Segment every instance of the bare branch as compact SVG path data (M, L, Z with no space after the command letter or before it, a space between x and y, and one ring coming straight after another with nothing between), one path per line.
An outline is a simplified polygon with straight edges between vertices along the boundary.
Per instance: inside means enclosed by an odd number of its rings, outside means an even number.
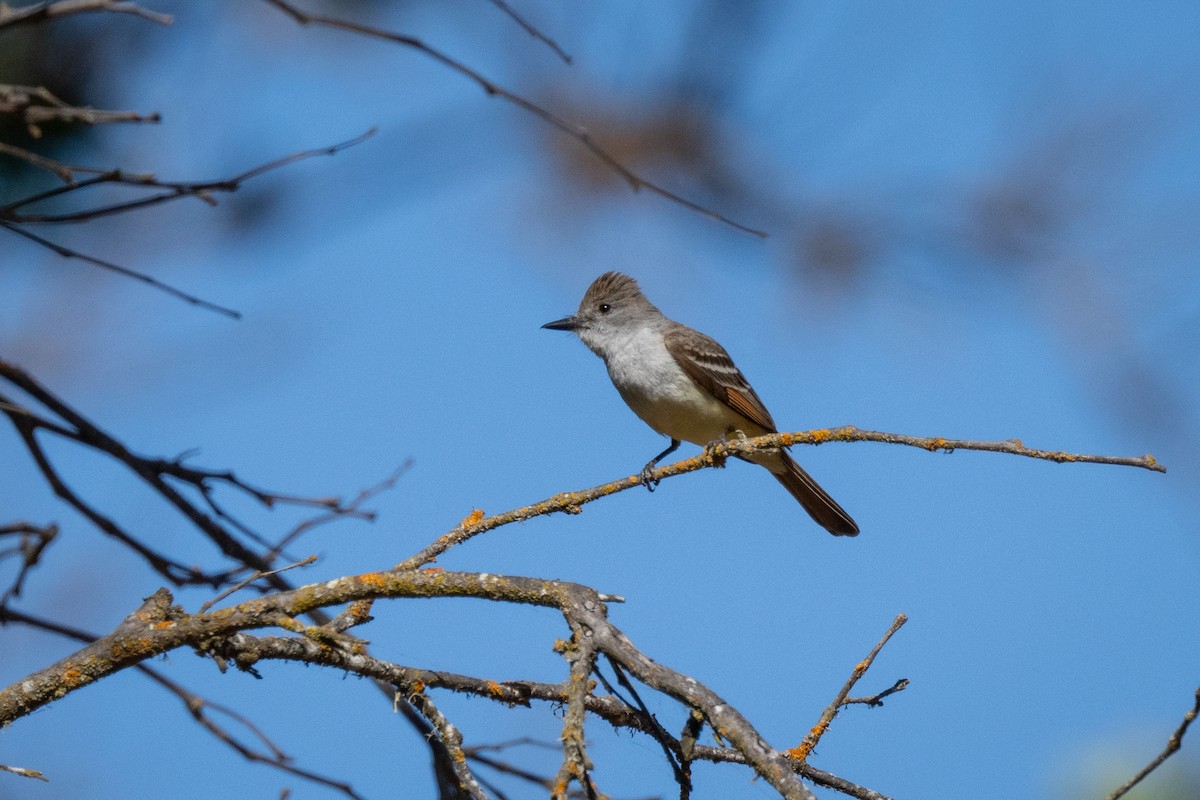
M50 172L65 183L71 183L73 179L73 172L75 168L60 162L39 155L24 149L0 141L0 152L25 161L39 168Z
M281 504L325 509L325 513L300 525L301 532L340 518L371 519L370 513L362 510L361 503L393 485L401 470L344 505L337 497L310 498L264 490L246 483L230 471L195 468L182 463L183 456L170 460L140 456L58 397L17 365L0 360L0 382L6 381L58 418L61 422L40 415L0 394L0 412L13 424L42 475L55 493L103 531L137 553L156 571L175 585L200 584L216 587L227 585L245 570L259 572L271 588L284 591L292 586L272 571L281 549L267 547L266 540L224 512L213 496L214 485L224 485L271 508ZM72 489L66 477L60 473L38 438L47 432L104 454L117 461L167 502L236 565L227 571L211 573L177 562L142 542ZM249 545L240 536L254 540ZM206 513L205 505L216 514Z
M883 699L906 689L911 682L905 678L900 678L890 687L874 695L867 697L846 698L841 705L864 704L873 707L878 707L883 705Z
M1146 766L1119 788L1107 796L1106 800L1117 800L1126 794L1176 752L1181 748L1183 738L1190 726L1200 713L1200 688L1196 689L1192 708L1185 714L1181 723L1171 735L1164 750Z
M148 10L132 2L123 2L119 0L61 0L54 2L47 1L14 8L0 1L0 29L25 24L30 24L62 18L70 15L91 12L105 12L129 14L164 25L170 25L173 21L172 16Z
M201 613L205 612L222 600L239 591L259 579L293 569L310 565L318 560L317 555L310 555L301 561L268 571L259 571L228 588L213 598L203 603L199 609Z
M265 0L301 24L328 27L405 46L420 52L479 85L490 96L498 97L539 118L578 141L597 158L626 181L633 191L644 189L690 210L752 235L765 239L766 233L737 222L709 208L675 193L634 173L620 162L594 139L586 127L571 122L489 80L480 73L416 37L334 17L302 11L286 0Z
M545 44L567 64L573 63L572 57L563 50L555 41L544 34L537 28L530 23L503 0L488 0L495 6L504 13L529 34Z
M31 162L58 175L65 185L17 200L0 208L0 226L66 258L79 260L139 281L193 305L238 319L242 316L237 311L205 300L136 270L82 253L29 232L20 226L36 223L82 222L190 197L199 198L210 204L216 204L212 192L234 192L249 179L301 160L323 155L332 155L370 138L376 132L373 128L356 137L334 145L297 152L255 167L227 179L202 182L171 182L158 180L154 175L125 173L119 170L100 171L67 165L38 157ZM21 214L17 210L32 204L104 184L117 184L161 191L134 200L88 208L63 214ZM83 181L75 181L74 172L98 173L91 178Z
M805 761L812 752L841 708L848 703L847 697L858 680L868 671L878 654L894 634L906 623L908 618L905 614L898 614L890 627L864 660L856 664L849 678L832 701L822 713L818 721L799 745L785 754L800 761ZM898 681L887 693L893 693L903 688ZM906 686L908 681L901 679Z
M158 113L144 114L131 111L116 111L74 106L65 102L43 87L0 84L0 113L19 115L32 137L39 138L42 134L40 124L49 121L67 123L78 122L89 125L123 122L158 123L162 119Z
M0 226L8 230L48 249L65 258L79 260L108 270L141 282L198 307L205 308L235 319L241 319L240 312L205 300L156 279L146 274L105 260L90 256L58 244L24 230L12 223L0 218Z
M6 605L11 598L19 597L25 580L29 572L38 564L45 549L56 537L59 531L58 526L54 524L38 526L25 522L18 522L0 527L0 537L13 534L20 537L17 545L6 550L0 550L0 560L9 555L20 553L22 560L22 564L13 582L0 598L0 606Z
M251 168L229 178L206 181L186 182L161 180L152 174L137 174L114 170L102 171L91 169L85 170L97 174L91 179L56 188L23 198L0 208L0 219L19 224L81 222L173 201L188 197L198 197L211 205L216 205L211 192L235 192L246 181L296 162L322 156L331 156L365 141L375 135L378 129L372 128L357 136L332 145L295 152ZM42 201L103 184L113 184L164 191L130 201L60 214L17 214L17 209ZM70 169L85 171L83 167Z
M45 777L41 771L31 769L16 767L0 764L0 771L7 772L21 776L38 780L48 783L48 778Z
M287 773L321 785L336 789L353 798L359 797L346 782L333 779L296 766L292 762L292 758L270 740L260 728L243 715L225 706L206 700L166 677L157 670L144 664L139 664L134 668L180 699L191 716L210 734L250 761L266 764ZM16 622L77 641L91 643L101 637L92 633L4 608L0 605L0 623ZM260 751L242 743L238 738L206 713L206 709L228 717L242 726L265 747L267 752Z
M229 707L203 698L162 675L158 671L140 664L139 669L147 676L180 699L195 721L218 740L249 761L264 764L313 783L334 789L354 800L364 800L348 783L296 766L293 762L293 758L277 745L254 723L244 715ZM224 716L243 728L261 745L261 749L243 741L231 731L215 719L215 715Z

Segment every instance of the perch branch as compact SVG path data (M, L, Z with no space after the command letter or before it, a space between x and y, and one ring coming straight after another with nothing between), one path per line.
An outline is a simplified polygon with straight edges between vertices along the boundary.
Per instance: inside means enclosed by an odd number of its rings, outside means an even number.
M930 437L918 437L859 429L853 426L789 433L780 433L713 443L695 456L653 470L650 477L655 481L707 468L722 466L729 456L743 456L761 450L800 444L816 445L831 441L848 442L862 441L906 445L932 451L975 450L1004 453L1054 461L1060 463L1093 463L1138 467L1159 472L1167 471L1152 455L1124 457L1078 454L1027 448L1018 440L996 441L976 441ZM425 548L398 565L396 569L413 569L433 561L445 551L482 533L507 524L557 512L572 514L581 513L583 505L619 492L643 486L643 479L640 473L588 489L557 494L540 502L490 516L477 510Z

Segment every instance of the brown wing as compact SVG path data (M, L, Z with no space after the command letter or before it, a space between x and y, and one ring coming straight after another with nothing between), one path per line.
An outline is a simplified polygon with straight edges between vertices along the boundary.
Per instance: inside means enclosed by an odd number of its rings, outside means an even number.
M667 350L690 377L724 403L756 425L770 432L776 431L772 417L758 396L721 345L706 335L680 324L675 324L666 333L664 337Z

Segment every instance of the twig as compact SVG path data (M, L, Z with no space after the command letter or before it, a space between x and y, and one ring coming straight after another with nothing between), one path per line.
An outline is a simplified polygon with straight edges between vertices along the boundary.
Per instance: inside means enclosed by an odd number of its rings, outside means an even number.
M69 15L96 11L129 14L164 25L170 25L173 21L172 16L148 10L132 2L125 2L118 0L61 0L54 2L47 1L14 8L0 1L0 29L61 18Z
M25 580L29 572L38 564L45 549L57 536L59 529L56 524L38 526L25 522L18 522L0 527L0 536L16 535L20 537L18 545L7 550L0 551L0 558L13 554L20 553L23 562L13 582L0 598L0 606L6 605L11 597L19 597Z
M39 155L24 149L0 141L0 152L25 161L35 166L50 172L65 183L73 183L73 172L75 168L60 162Z
M865 659L856 664L850 676L833 700L822 713L818 721L799 745L785 754L800 761L805 761L812 752L841 708L846 704L849 693L858 680L868 671L878 654L890 639L907 621L907 616L902 613L897 615L892 624ZM899 680L887 693L892 693L903 688ZM902 679L905 686L908 682Z
M625 674L619 663L609 655L608 659L619 684L629 693L633 703L626 700L611 686L597 666L595 673L609 692L620 699L641 717L643 724L642 730L658 742L674 774L675 779L681 788L681 795L686 796L692 789L690 778L681 763L682 744L674 740L649 709ZM696 712L692 711L689 720L696 720ZM701 714L700 721L704 720Z
M399 479L411 468L412 462L410 458L388 476L375 485L361 490L357 496L345 503L340 503L328 512L303 521L271 547L267 555L268 558L273 558L300 536L312 529L338 519L349 518L358 518L372 521L376 518L374 512L365 512L360 510L363 504L377 495L394 488Z
M365 141L376 134L377 129L373 127L353 138L331 145L299 151L256 166L228 178L206 181L183 182L162 180L151 174L133 174L117 170L100 171L91 179L38 193L0 207L0 218L16 223L56 223L89 221L100 217L122 213L187 197L198 197L211 205L215 205L211 192L235 192L247 181L296 162L322 156L331 156ZM149 197L62 214L15 214L16 209L102 184L112 184L165 190Z
M230 587L201 605L199 609L200 613L204 613L222 600L261 578L276 574L315 563L319 558L315 555L311 555L300 561L280 568L267 571L259 571Z
M443 745L450 755L455 775L459 783L459 787L475 800L487 800L487 795L467 765L467 760L462 749L462 734L440 711L425 692L418 692L404 698L433 725Z
M143 114L137 112L106 110L74 106L60 99L46 88L6 84L0 84L0 113L19 114L32 138L39 138L42 134L39 123L50 121L59 121L64 123L79 122L89 125L94 125L120 122L157 123L161 121L159 113Z
M1185 714L1181 723L1171 735L1164 750L1146 766L1124 784L1107 796L1106 800L1117 800L1122 797L1181 748L1183 738L1192 722L1200 715L1200 688L1196 689L1192 708Z
M883 705L883 699L907 688L910 682L907 678L900 678L890 687L874 695L867 697L848 698L843 701L842 705L863 704L873 707L878 707Z
M31 769L16 767L0 764L0 771L6 772L29 778L39 780L44 782L48 782L48 780L41 771Z
M489 96L498 97L535 116L580 142L599 160L625 180L633 191L644 189L678 205L747 233L763 238L767 236L765 232L746 226L696 202L687 199L655 183L641 177L626 167L596 141L586 127L570 122L539 105L498 85L470 67L415 37L335 17L303 11L287 0L265 0L271 5L282 11L300 24L324 26L390 42L414 49L479 85Z
M294 765L292 757L270 739L263 730L244 715L229 707L206 699L190 691L145 665L138 665L142 672L181 700L195 721L217 739L249 761L264 764L313 783L337 790L353 800L365 800L348 782L332 778ZM262 746L262 751L241 741L229 730L215 720L208 711L228 717L249 732Z
M235 310L206 300L158 280L144 273L101 259L97 258L63 246L24 230L11 222L0 219L0 226L8 230L48 249L65 258L79 260L141 282L200 308L205 308L235 319L241 319L241 313Z
M87 180L75 181L73 173L77 171L98 172L93 170L65 165L43 159L36 164L50 170L63 179L65 185L19 199L0 208L0 227L25 238L65 258L79 260L136 280L195 306L218 312L234 319L241 319L241 314L235 310L203 299L136 270L68 248L24 229L23 225L38 223L82 222L189 197L197 197L211 204L216 204L211 192L234 192L247 180L298 161L322 155L332 155L370 138L376 132L373 128L357 137L331 146L297 152L252 168L231 178L214 181L185 183L160 181L154 175L133 175L117 170L102 172ZM17 209L45 200L98 185L115 184L164 190L147 197L60 214L20 214Z
M1168 470L1150 454L1137 457L1129 457L1080 454L1028 448L1018 439L999 441L982 441L913 436L860 429L853 426L843 426L837 428L816 430L799 433L781 433L738 442L732 441L725 444L725 453L731 455L761 449L772 444L787 446L795 444L820 444L831 441L852 442L859 441L906 445L932 451L952 452L959 449L1003 453L1053 461L1059 463L1089 463L1136 467L1164 473Z
M555 41L544 34L513 9L503 0L488 0L495 6L509 17L530 35L544 43L567 64L573 64L573 59Z

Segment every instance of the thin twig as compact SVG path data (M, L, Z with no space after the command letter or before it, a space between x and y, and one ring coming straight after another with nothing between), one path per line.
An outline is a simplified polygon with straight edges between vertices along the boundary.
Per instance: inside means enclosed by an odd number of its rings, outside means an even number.
M390 42L414 49L477 84L490 96L498 97L539 118L578 141L598 159L625 180L633 191L644 189L690 210L757 237L766 238L766 233L737 222L699 203L692 201L638 175L625 166L595 140L586 127L571 122L535 103L500 86L462 62L427 44L419 38L335 17L302 11L286 0L265 0L271 5L285 13L300 24L324 26Z
M681 793L685 795L691 791L690 779L680 762L682 747L659 722L642 699L633 684L629 680L619 663L608 655L608 660L620 685L628 692L633 702L626 700L611 686L597 667L595 673L609 692L623 701L639 714L643 721L643 730L658 742L673 772L676 782L681 786Z
M890 639L907 621L907 616L902 613L897 615L892 624L865 659L856 664L850 676L833 700L822 713L818 721L799 745L785 754L791 758L802 761L807 759L841 708L846 704L849 693L858 680L868 671L878 654ZM898 681L888 693L898 691L903 688Z
M9 588L0 597L0 606L6 605L11 598L20 597L24 582L30 572L39 562L44 551L56 537L59 531L58 526L54 523L44 526L38 526L25 522L18 522L0 527L0 536L11 535L18 535L20 539L17 545L7 550L0 551L0 559L10 555L20 553L22 560L21 567Z
M901 691L907 688L910 682L907 678L900 678L890 687L874 695L867 697L846 698L841 705L863 704L873 707L878 707L883 705L883 699Z
M44 782L48 782L48 780L41 771L26 768L16 767L0 764L0 771L11 773L24 777L39 780Z
M132 111L105 110L72 105L62 100L44 87L0 84L0 113L18 115L25 124L30 135L38 139L42 134L40 123L55 121L66 123L79 122L89 125L94 125L121 122L156 123L162 121L159 113L144 114Z
M0 226L37 244L48 249L65 258L79 260L141 282L195 306L211 310L234 319L241 319L241 313L235 310L206 300L158 280L144 273L101 259L97 258L63 246L24 230L13 223L0 219Z
M69 184L73 182L74 178L73 174L74 168L65 164L4 142L0 142L0 152L22 160L51 173L64 182Z
M229 707L206 699L190 691L151 668L139 664L142 672L181 700L195 721L218 740L239 754L248 761L265 764L286 773L319 785L337 790L353 800L365 800L348 782L332 778L295 765L293 757L272 741L261 728L244 715ZM242 741L229 730L214 719L215 714L223 715L238 724L260 743L262 750Z
M1181 723L1171 735L1165 748L1160 754L1124 784L1107 796L1106 800L1117 800L1127 793L1181 748L1183 738L1192 723L1200 713L1200 688L1196 689L1192 708L1185 714Z
M230 587L201 605L199 610L203 614L219 602L250 584L264 577L281 573L293 569L310 565L318 560L317 555L311 555L295 563L269 571L259 571Z
M529 34L546 45L567 64L573 64L573 59L556 42L530 23L503 0L488 0L495 6L504 13Z
M6 3L0 2L0 29L62 18L69 15L90 12L105 12L129 14L164 25L170 25L173 21L173 16L146 9L132 2L125 2L121 0L61 0L54 2L46 1L15 8L9 7Z
M0 216L14 223L56 223L89 221L100 217L118 214L187 197L199 197L211 205L215 205L211 192L235 192L247 181L297 162L323 156L333 156L376 135L377 129L373 127L352 138L335 144L296 152L253 167L231 177L207 181L164 181L151 174L133 174L117 170L101 172L91 179L68 186L57 187L19 200L0 207ZM112 184L165 190L148 197L61 214L14 214L17 209L42 201L102 184Z
M374 136L373 128L358 136L330 146L297 152L260 165L227 179L203 182L164 182L151 175L133 175L117 170L102 172L85 181L74 181L73 171L94 171L47 161L38 164L63 178L65 185L19 199L0 208L0 227L25 238L67 259L76 259L138 281L198 307L207 309L240 320L241 314L235 310L206 300L161 281L147 274L64 246L24 229L22 225L39 223L82 222L193 196L215 205L212 192L234 192L243 183L264 173L312 157L335 154ZM163 190L147 197L60 214L19 214L16 210L35 203L101 184L121 184ZM65 177L60 173L64 168L72 173Z

